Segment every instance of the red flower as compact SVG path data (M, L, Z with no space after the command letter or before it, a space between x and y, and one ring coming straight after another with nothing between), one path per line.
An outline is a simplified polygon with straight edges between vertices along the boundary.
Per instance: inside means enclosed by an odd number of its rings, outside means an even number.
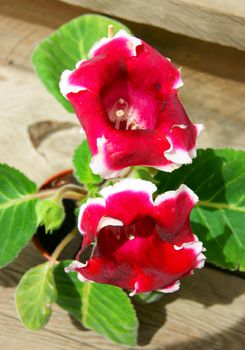
M91 243L95 246L91 258L84 264L78 261L73 261L66 271L78 271L78 278L83 282L87 280L114 285L134 291L130 294L159 290L163 292L173 292L179 288L179 278L192 273L193 269L203 267L205 258L203 254L202 244L192 232L190 226L189 215L198 198L187 186L183 185L176 191L170 191L158 196L153 203L152 195L156 190L155 185L147 181L135 179L125 179L112 186L105 188L101 191L102 198L91 199L81 207L79 218L79 229L83 236L82 248L78 255L77 259Z
M75 71L64 71L61 78L60 87L61 91L74 107L80 122L86 133L93 157L91 163L92 171L106 178L118 176L121 169L134 165L145 165L169 172L179 167L183 164L191 163L192 158L196 156L196 139L203 125L193 125L184 110L177 96L177 88L183 85L180 73L170 61L146 43L128 34L124 31L120 31L111 39L103 39L94 45L90 52L90 59L78 63Z

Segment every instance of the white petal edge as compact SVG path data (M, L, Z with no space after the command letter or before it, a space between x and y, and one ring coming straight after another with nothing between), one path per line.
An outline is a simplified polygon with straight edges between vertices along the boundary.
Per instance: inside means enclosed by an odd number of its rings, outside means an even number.
M120 176L123 176L124 172L126 174L129 169L128 167L123 169L118 170L110 169L107 165L105 161L105 156L104 147L107 141L107 140L104 135L102 137L98 138L97 139L97 152L92 158L90 162L90 167L93 173L96 174L100 175L101 177L105 179L109 179L116 178Z
M203 243L200 241L198 241L198 239L195 235L195 241L191 242L184 243L180 246L174 245L174 249L176 250L189 249L194 250L196 257L196 265L193 267L200 269L204 266L206 258L204 254L202 252L206 251L207 250L203 247Z
M129 296L132 297L138 293L139 289L139 283L136 281L134 285L134 290L129 293Z
M158 188L154 184L149 181L147 181L139 179L126 178L115 184L111 186L109 186L101 190L100 193L105 199L114 194L126 191L139 192L144 192L148 195L151 202L152 202L152 195L157 189Z
M170 161L176 164L188 164L192 163L192 158L191 156L193 153L190 154L189 151L181 149L178 149L174 148L173 143L170 136L166 136L167 139L170 145L169 149L167 149L164 153L165 158ZM179 125L175 125L176 128L176 126L180 127Z
M91 281L82 276L83 275L76 270L79 269L83 268L87 266L87 262L86 264L84 264L78 261L75 260L71 262L71 264L64 269L66 273L73 272L77 272L77 277L82 283L83 281L83 283L88 281L92 282L94 281Z
M83 283L85 282L89 282L88 281L93 283L94 281L86 279L82 274L78 272L77 275L77 277L79 280L80 281Z
M147 165L147 166L151 167L155 167L154 168L159 170L162 171L170 173L179 168L183 165L182 164L170 163L171 164L167 164L162 166L151 166Z
M69 266L65 267L65 269L64 269L66 273L72 272L76 271L74 272L78 272L75 270L86 267L87 265L88 264L84 264L78 261L75 260L71 262Z
M205 128L203 124L194 124L195 128L196 128L197 136L198 138L200 135L200 134Z
M98 231L99 231L103 228L107 226L123 226L123 222L114 218L110 217L107 217L105 216L101 218L98 225L97 230Z
M126 32L126 31L122 29L120 30L119 30L113 38L103 38L101 39L92 46L89 52L88 56L89 58L93 58L95 54L96 51L106 44L112 40L116 39L121 38L128 40L127 45L128 49L132 51L131 52L132 56L136 56L136 48L141 45L142 45L142 41Z
M81 230L81 226L83 214L85 210L86 209L91 205L101 205L99 206L105 207L106 205L104 198L91 198L85 203L81 205L78 218L78 228L79 232L83 235L85 234L85 232Z
M181 75L179 75L179 76L176 80L173 85L173 88L177 90L178 89L182 87L184 85Z
M177 165L175 169L180 167L181 165L186 164L190 164L192 163L192 159L196 157L197 154L195 145L191 150L178 149L173 146L173 142L171 138L171 135L166 136L166 137L170 145L169 148L164 153L165 158L170 161ZM197 138L199 137L200 133L204 130L204 126L201 124L194 124L195 129L196 127ZM187 127L186 125L182 124L176 124L171 127L170 134L176 126L182 129L186 129ZM168 169L168 164L166 169L162 168L157 168L160 170L166 171L166 172L171 172L171 168L170 166L170 171Z
M59 85L60 91L63 96L67 99L67 95L70 93L77 93L81 91L86 91L87 89L86 87L82 86L74 85L69 82L70 77L73 72L74 71L69 70L65 70L61 75Z
M119 176L121 172L122 171L115 171L111 169L106 165L104 147L107 141L107 140L104 135L102 137L98 138L97 139L97 152L92 158L90 162L90 167L93 173L99 175L105 179L115 178Z
M78 69L83 63L87 61L86 59L81 59L83 60L78 61L75 66L75 69Z
M83 137L85 135L86 137L85 130L81 127L79 131L79 132Z
M168 287L161 289L157 290L158 292L167 293L171 293L175 292L180 289L180 282L178 279L177 281Z
M184 85L181 74L182 67L180 67L177 69L179 73L179 75L175 81L173 85L173 88L177 90L178 89L182 87Z
M196 268L200 269L204 267L205 263L206 257L205 255L201 253L197 258L197 263Z
M184 192L188 194L188 195L191 199L193 204L193 206L197 203L199 199L197 195L187 186L183 184L176 190L174 191L168 191L164 193L157 196L154 202L154 205L157 206L167 200L172 199L176 199L180 194Z
M136 49L137 47L142 45L142 40L139 39L131 35L123 29L122 29L117 32L117 34L113 37L116 38L123 38L128 40L127 46L132 52L132 56L136 56ZM131 43L131 45L128 44Z

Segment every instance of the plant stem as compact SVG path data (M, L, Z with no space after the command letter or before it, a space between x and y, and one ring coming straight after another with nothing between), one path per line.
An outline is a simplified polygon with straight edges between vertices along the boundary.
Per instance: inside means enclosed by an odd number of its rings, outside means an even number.
M64 186L57 189L56 194L53 199L58 202L59 201L63 198L66 198L79 200L87 194L87 191L85 190L80 186L79 186L72 184L68 184Z
M56 248L51 256L50 263L52 264L57 262L57 258L58 258L60 254L70 241L76 236L78 232L77 227L75 227L60 243Z
M128 171L125 175L125 176L122 177L124 178L128 178L130 174L134 171L134 167L132 167L134 166L130 167Z
M54 196L54 200L59 200L63 198L69 199L80 200L87 194L87 191L81 187L76 185L70 184L68 184L64 186L57 189L52 189L44 190L40 192L28 196L29 199L33 199L35 198L42 199L49 198Z

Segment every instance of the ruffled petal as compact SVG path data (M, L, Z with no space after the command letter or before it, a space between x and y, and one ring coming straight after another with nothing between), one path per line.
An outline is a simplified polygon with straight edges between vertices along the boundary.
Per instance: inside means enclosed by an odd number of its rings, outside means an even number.
M143 45L138 49L137 54L137 58L129 60L125 63L127 64L128 79L134 81L138 88L142 89L153 90L155 91L163 97L171 91L176 91L177 88L183 85L180 70L176 69L169 59L163 56L156 50L145 42L143 42Z
M114 60L118 58L124 59L132 57L137 55L137 47L142 46L142 41L139 39L131 35L124 30L119 30L113 38L103 38L92 46L89 53L89 59L98 56L102 56L107 55L110 60Z
M198 198L187 186L181 185L178 190L165 192L165 193L160 195L156 198L154 203L155 205L154 212L153 216L156 221L159 234L165 241L170 242L174 244L181 244L184 242L192 241L194 238L190 225L189 215L192 209L197 202Z
M170 172L184 164L189 164L196 155L196 137L201 128L192 124L184 110L177 96L177 89L183 85L180 72L170 61L146 43L130 35L124 31L119 31L114 38L105 38L94 45L90 52L90 59L79 62L76 67L75 71L65 71L62 75L60 85L61 92L72 103L81 124L86 133L93 157L91 163L91 168L93 172L107 178L118 177L121 170L134 165L142 165L151 166L161 170Z
M95 240L98 229L99 224L102 217L105 216L106 210L105 204L105 200L102 198L96 198L92 199L89 199L86 203L81 206L78 219L78 228L80 232L84 237L82 250L84 250L91 242Z
M99 283L113 284L122 288L133 290L132 294L143 293L155 290L160 290L165 293L172 292L177 289L176 281L180 278L189 274L195 268L199 266L200 260L203 260L202 243L195 241L187 243L182 246L177 248L173 245L166 242L159 238L157 231L155 231L153 222L149 219L145 219L136 224L136 230L132 234L132 227L105 227L100 233L94 253L93 257L88 261L86 265L76 268L81 280L92 280Z
M92 255L85 264L73 262L65 271L76 271L81 282L92 281L115 285L132 291L130 295L149 292L153 290L159 290L165 293L175 292L179 287L179 279L192 273L195 268L202 268L205 262L204 249L201 243L191 230L189 217L191 209L199 198L184 184L176 191L169 191L157 197L153 204L152 195L156 190L156 186L150 182L138 179L125 179L112 186L102 189L100 194L104 197L90 200L81 207L79 218L79 228L84 236L82 248L77 257L79 259L85 248L93 241Z
M129 225L147 215L153 210L153 204L152 195L157 189L155 185L151 182L137 179L125 179L112 186L102 189L100 193L105 198L107 215L110 217L117 219L121 221L126 225Z

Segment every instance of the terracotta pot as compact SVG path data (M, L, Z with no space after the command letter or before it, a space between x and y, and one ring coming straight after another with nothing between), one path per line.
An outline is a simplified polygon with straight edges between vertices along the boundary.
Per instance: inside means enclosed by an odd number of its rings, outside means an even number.
M50 234L46 234L43 226L38 228L36 233L32 239L33 243L44 257L49 260L53 251L56 247L67 234L73 229L76 224L76 218L74 214L75 204L73 200L68 199L64 199L63 202L65 208L66 216L65 220L61 227L57 230ZM73 176L73 172L72 169L67 169L56 174L50 177L40 186L39 190L43 190L47 189L58 188L68 183L78 184ZM71 253L68 254L67 258L73 258L75 255L75 248L73 257ZM78 245L77 249L80 247Z

